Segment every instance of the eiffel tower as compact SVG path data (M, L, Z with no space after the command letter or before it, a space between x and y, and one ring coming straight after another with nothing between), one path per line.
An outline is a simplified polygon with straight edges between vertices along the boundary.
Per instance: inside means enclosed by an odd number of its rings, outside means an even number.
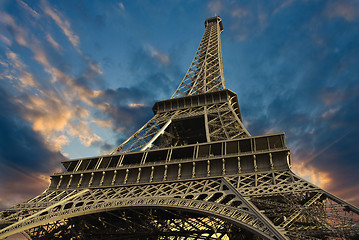
M167 100L156 102L153 107L154 117L118 147L108 155L64 161L65 172L52 175L50 185L42 194L2 212L0 216L0 239L17 233L25 233L32 239L278 239L359 239L359 209L294 174L291 169L290 151L286 145L283 133L257 136L251 136L243 124L236 94L225 88L220 37L223 27L221 17L212 17L205 20L205 32L195 56L184 78L171 98Z

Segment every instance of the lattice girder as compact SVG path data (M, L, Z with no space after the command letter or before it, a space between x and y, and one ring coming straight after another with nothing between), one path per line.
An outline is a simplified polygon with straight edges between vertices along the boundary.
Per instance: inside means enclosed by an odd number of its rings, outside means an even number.
M225 84L223 70L223 64L221 46L220 35L223 30L222 21L220 17L212 17L214 18L207 19L205 23L206 29L197 52L184 78L172 97L173 98L215 91L225 89Z
M259 216L247 213L248 206L256 206L273 225L276 229L292 239L315 239L318 235L322 236L341 237L347 240L359 235L359 210L302 179L289 171L275 172L263 172L243 174L225 177L227 180L215 178L187 181L180 181L169 183L137 185L113 188L98 188L73 191L67 191L45 194L32 200L32 204L41 204L42 201L46 202L52 197L51 207L46 208L31 216L26 224L23 220L9 228L9 232L13 233L18 230L24 230L24 227L31 228L41 223L62 221L68 218L100 212L113 210L124 207L135 207L146 206L152 208L164 207L168 209L184 209L192 211L206 212L221 218L235 215L240 219L258 224L253 218ZM19 214L17 221L30 216ZM52 198L55 195L62 196L66 200L58 198ZM309 223L309 225L303 225L303 221ZM321 219L319 214L326 217ZM236 189L235 193L230 188ZM234 220L230 217L230 222Z
M249 232L238 228L231 224L214 217L203 216L196 214L176 210L162 209L151 209L147 210L143 208L136 208L138 209L119 210L87 215L80 218L70 218L67 224L71 226L66 229L61 229L61 238L70 238L74 235L68 230L75 229L86 229L86 231L77 231L77 239L139 239L206 239L210 240L215 239L221 239L221 237L233 239L258 239ZM35 228L34 233L36 239L49 239L45 235L41 236L40 234L35 235L37 233ZM57 232L51 232L51 234L57 236ZM163 215L170 217L166 220ZM50 239L57 239L56 237ZM86 221L88 224L84 224Z
M64 161L65 172L52 175L50 185L44 193L26 202L15 206L0 213L0 238L24 231L36 239L99 239L217 239L223 237L237 239L359 239L359 209L335 196L299 177L291 171L290 153L285 144L283 133L251 137L243 124L236 94L225 88L220 37L223 27L219 16L205 20L206 29L199 47L188 71L171 99L156 102L153 107L154 117L110 154L96 157Z
M19 221L4 229L0 233L1 237L7 236L7 233L12 233L22 231L40 226L46 223L60 221L71 218L106 211L115 210L121 208L135 208L139 207L183 210L201 213L207 216L214 216L232 223L267 239L271 239L276 236L279 239L286 239L278 231L275 227L270 224L265 217L255 210L235 189L231 189L225 179L211 179L207 180L183 182L176 182L169 184L142 185L116 188L98 189L85 189L52 205L40 211L33 215Z
M247 137L251 136L244 126L241 119L237 98L235 94L229 90L221 90L223 91L212 92L157 102L152 109L156 115L141 128L112 152L110 154L115 154L119 152L131 152L142 151L148 149L154 149L180 145L185 145L190 143L183 141L184 136L180 136L173 130L174 126L174 121L191 121L191 119L204 119L191 125L201 124L204 128L201 134L204 135L204 139L197 139L197 142L205 141L209 142L214 141Z

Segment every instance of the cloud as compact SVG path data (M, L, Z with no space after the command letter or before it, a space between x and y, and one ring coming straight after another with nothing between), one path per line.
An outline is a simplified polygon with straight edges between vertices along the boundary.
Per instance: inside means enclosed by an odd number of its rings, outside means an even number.
M264 2L257 4L217 1L212 1L204 4L212 14L223 14L226 34L222 41L226 73L227 87L237 87L243 117L253 135L286 131L287 143L291 147L294 170L322 187L351 201L358 201L359 195L349 193L357 192L359 179L355 171L359 168L357 150L359 93L356 74L358 50L355 20L357 16L348 9L352 1L343 1L344 7L333 9L334 3L318 4L316 9L300 1ZM107 142L101 138L102 131L114 130L118 145L153 116L151 106L157 100L168 98L185 73L185 68L177 65L184 48L163 49L150 42L136 49L130 48L124 61L112 55L102 56L106 48L97 48L93 58L80 51L80 40L88 40L75 33L75 22L54 5L49 6L46 2L41 6L46 14L38 16L36 21L24 22L35 14L30 10L20 12L24 15L0 13L0 21L4 26L0 39L9 49L3 52L0 64L3 71L0 76L4 80L3 91L8 100L3 103L0 128L5 146L0 146L0 162L14 162L8 170L0 173L0 184L7 183L6 188L15 188L0 203L22 198L21 192L28 197L26 189L14 190L17 186L27 182L33 184L31 190L38 192L46 187L47 182L41 179L33 180L20 176L18 172L43 176L57 168L57 162L65 155L58 152L77 138L84 145L107 151L113 148L114 142ZM72 6L71 11L78 17L75 21L82 21L103 31L106 21L113 20L108 12L102 15L95 15L82 3L74 4L64 3L60 7ZM114 77L101 68L120 66L122 71ZM229 40L238 39L242 44L230 45L232 54L225 50ZM119 88L107 86L110 78L115 78L117 84L127 84ZM124 5L116 2L115 14L126 9ZM346 21L328 21L328 19L343 19ZM121 44L125 44L130 39L121 39ZM98 62L95 58L112 60ZM133 27L129 21L124 26ZM15 152L15 157L8 153ZM4 107L9 102L9 108Z
M282 1L282 5L281 3L277 8L274 9L273 14L274 15L275 15L284 9L290 6L294 3L294 0L287 0L283 2Z
M252 5L250 4L234 4L232 3L225 7L223 7L225 12L232 17L231 25L229 27L231 34L233 34L234 38L240 41L244 41L250 37L255 37L262 33L266 28L270 19L270 15L266 5L264 8L260 3Z
M118 2L118 7L122 10L124 11L125 10L125 6L124 6L123 2Z
M15 40L18 44L23 46L27 46L27 43L25 39L27 38L27 31L23 28L19 26L16 24L14 19L8 13L0 11L0 22L4 23L5 24L9 27L9 33L12 34Z
M20 5L34 17L37 18L40 16L38 12L37 12L26 3L25 2L21 0L17 0L17 1L19 4Z
M104 128L108 128L113 129L114 124L112 119L110 120L94 119L93 122L99 126Z
M207 5L208 8L213 15L219 15L220 13L222 8L222 4L220 0L214 0L210 1Z
M324 11L327 17L331 19L336 18L342 18L349 22L355 21L359 16L359 5L357 1L353 0L343 0L341 1L336 1L328 2L325 10Z
M330 118L334 116L335 116L339 109L337 108L331 108L327 111L325 112L320 116L324 119Z
M306 160L302 161L298 159L295 159L297 160L293 163L292 168L297 174L310 182L320 187L325 189L329 187L332 183L333 179L330 176L332 175L328 172L323 171L319 168L316 168L312 166L309 165L309 166L305 164Z
M10 50L8 49L7 48L6 55L10 64L11 64L15 71L19 73L18 79L20 82L22 84L17 86L22 89L22 88L31 87L36 87L37 85L34 79L33 75L25 70L26 68L25 64L20 60L18 55Z
M152 95L143 90L138 87L127 88L109 89L102 91L100 95L95 99L93 99L94 105L104 113L105 113L106 123L112 122L111 126L113 130L117 131L119 129L125 129L126 134L131 134L143 123L150 118L151 112L151 108L143 103L149 102L153 102ZM137 102L134 108L133 102ZM95 121L100 124L104 122Z
M59 162L64 159L64 155L60 153L62 147L68 144L74 138L78 138L83 145L88 146L96 144L105 149L111 147L104 143L100 137L92 131L90 124L92 120L91 115L85 106L95 107L92 101L101 92L89 89L85 84L89 85L90 81L96 81L97 77L102 74L100 65L82 54L78 57L85 63L85 68L80 74L83 79L79 82L75 77L70 75L56 67L66 62L65 58L54 53L43 42L48 41L55 49L60 50L59 45L49 33L45 33L46 39L37 39L34 34L29 35L24 29L16 24L14 18L7 14L1 14L0 21L7 25L9 33L13 35L17 43L29 49L36 61L49 76L36 78L31 69L23 62L14 50L6 49L6 59L0 63L6 70L1 74L1 78L9 79L17 85L16 89L7 88L1 89L1 103L0 126L1 136L7 136L0 139L0 165L6 165L8 168L2 167L0 171L0 180L1 184L0 193L0 203L2 208L10 206L38 194L47 187L49 180L49 175L59 168ZM42 69L37 67L37 71Z
M326 87L320 90L319 98L327 107L331 107L334 105L339 104L346 100L347 100L350 95L346 95L349 93L347 92L346 92L341 89L330 87ZM351 92L355 89L351 89L349 94L355 94L355 92Z
M76 49L80 52L79 45L79 40L80 42L78 35L77 35L72 31L70 22L59 12L55 9L51 8L48 4L44 2L43 7L44 12L53 19L60 28L68 38L69 40Z
M5 77L17 80L22 84L18 84L18 90L22 92L21 97L13 100L22 105L22 115L32 126L33 130L40 133L48 144L55 150L60 150L62 146L68 144L68 138L65 137L64 133L74 137L78 137L85 146L89 146L94 142L101 141L101 138L90 130L89 124L91 121L88 110L78 101L82 101L85 104L95 107L90 99L97 96L100 92L91 90L85 86L76 83L75 78L54 67L50 61L48 55L51 52L46 52L46 48L40 47L41 42L34 38L27 45L34 55L34 59L43 66L44 71L49 74L55 86L49 89L45 89L42 82L34 80L33 75L25 70L26 66L19 58L17 54L9 50L7 52L7 58L15 71L8 73ZM90 80L101 73L100 67L94 62L86 58L84 60L88 65L88 69L83 73L85 79ZM28 87L36 88L37 94L27 93L22 90ZM58 86L65 91L58 91ZM55 145L49 143L57 141Z
M74 123L70 123L68 127L69 127L69 130L67 132L72 136L79 138L82 144L87 147L90 147L93 143L98 142L102 142L102 139L97 134L93 133L93 132L89 126L88 122L83 120L79 120Z
M165 54L160 52L151 45L149 44L147 44L145 49L148 51L153 58L165 65L168 65L170 63L170 59L168 55Z
M240 70L231 75L246 82L239 84L238 89L243 119L251 124L248 129L252 135L259 135L268 132L286 132L286 144L291 148L292 156L293 170L303 177L312 181L327 190L355 204L359 204L359 198L353 190L351 197L347 191L344 195L343 189L359 189L359 177L355 170L359 168L359 154L357 150L359 146L355 136L359 134L357 124L359 117L359 98L358 77L351 74L357 70L358 62L352 59L359 55L359 47L353 42L357 35L354 30L356 26L355 22L339 21L328 21L322 15L318 18L318 10L307 13L306 21L293 19L288 26L284 20L288 17L285 13L291 10L292 6L271 19L263 33L242 44L239 49L245 57L232 61L237 63L232 69L240 66ZM312 36L314 32L324 43L319 45L313 41ZM296 8L303 9L301 5L296 2ZM296 29L295 33L289 29Z
M91 70L95 73L100 75L103 74L103 73L99 64L97 62L97 64L93 62L89 62L89 66Z
M61 52L62 48L59 44L59 43L54 40L52 36L48 33L47 32L46 38L51 45L58 51Z
M92 131L89 125L91 121L90 114L88 110L80 104L75 103L76 99L66 99L66 96L62 96L52 91L42 91L42 96L31 95L19 101L23 106L25 119L31 123L34 130L41 133L44 138L48 140L48 142L56 142L53 149L58 149L68 144L69 140L63 133L65 133L72 137L78 138L83 145L89 147L93 142L97 142L102 140L99 136Z
M11 40L5 36L1 34L0 35L0 40L7 45L10 45L11 44Z
M22 171L20 171L13 167L11 167L7 164L0 163L2 177L1 175L0 180L2 183L0 189L0 210L12 207L15 204L22 202L31 198L44 191L48 186L50 182L49 174L52 172L44 173L39 171L26 169ZM54 171L54 169L51 170Z
M46 141L46 145L48 145L49 149L52 149L53 151L57 151L61 152L63 147L67 145L71 142L68 136L64 135L65 134L60 135L52 134L54 135L49 135L45 141ZM67 157L64 152L63 155Z
M240 8L238 8L234 9L231 13L232 17L237 18L239 19L247 16L248 14L248 10Z
M141 104L137 103L131 103L130 102L129 107L134 108L144 107L146 105L142 103Z
M0 135L3 136L0 140L0 199L1 207L7 207L25 200L39 193L45 189L49 182L48 175L52 173L59 167L59 161L64 160L64 156L60 153L49 148L40 134L31 128L22 117L22 107L12 100L14 98L0 87Z
M22 101L21 101L25 108L25 117L29 122L33 123L33 129L36 131L43 132L44 135L50 134L53 131L63 131L70 119L74 117L76 110L76 105L75 107L67 105L66 102L61 101L61 97L52 92L45 93L40 96L36 95L30 95Z

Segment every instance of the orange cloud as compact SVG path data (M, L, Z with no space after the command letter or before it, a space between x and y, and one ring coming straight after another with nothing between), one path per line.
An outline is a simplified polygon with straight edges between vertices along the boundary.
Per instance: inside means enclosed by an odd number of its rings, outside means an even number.
M19 72L20 75L19 76L17 79L21 82L21 86L20 84L19 88L30 87L35 87L37 86L31 73L27 72L25 69L26 67L24 63L19 59L18 55L8 49L6 52L6 55L9 61L9 62L17 72Z
M54 151L61 151L63 146L65 146L69 144L70 143L70 139L65 135L63 134L59 135L55 134L50 134L52 135L48 135L46 142L46 144L48 147ZM63 155L65 155L64 153Z
M332 180L329 173L321 170L305 163L305 161L296 161L292 163L292 167L293 171L297 173L300 176L312 183L322 188L328 188L332 182Z
M145 105L146 104L136 103L132 103L128 105L132 108L144 107Z
M73 115L72 111L70 106L68 106L52 93L48 91L48 94L44 96L33 95L29 97L29 102L23 102L24 105L28 110L25 115L25 118L29 121L33 123L33 130L43 132L45 135L50 133L52 131L62 131L66 125Z
M305 161L298 161L292 162L292 170L297 174L308 181L312 183L325 190L327 190L333 194L357 206L359 203L359 184L355 184L349 187L347 186L344 187L331 177L332 173L324 171L317 167L314 167L305 163Z
M6 13L0 13L0 21L13 28L16 42L28 48L32 51L34 59L42 66L44 71L49 74L50 79L56 87L53 89L43 89L40 82L36 81L31 73L26 70L27 66L20 60L16 53L9 50L5 53L8 59L7 65L11 64L16 72L8 71L1 73L1 78L16 80L20 83L18 87L23 93L26 87L33 87L36 91L36 95L27 95L26 99L19 98L15 101L24 108L24 118L32 124L32 128L42 135L47 145L54 151L58 151L70 141L69 137L74 137L79 139L82 144L89 147L92 143L103 140L98 135L91 131L90 124L93 120L90 111L85 107L89 106L101 110L106 109L105 103L94 103L93 99L101 96L102 91L95 91L77 83L75 77L68 74L53 66L48 57L42 45L41 41L34 36L29 37L26 31L17 25L12 17ZM88 78L92 78L102 74L100 65L83 56L79 48L79 39L77 35L73 33L69 21L57 11L44 2L43 7L45 13L52 18L61 29L69 40L82 56L87 64L88 70L83 73L83 77ZM49 33L45 33L47 41L56 49L60 51L61 47ZM101 121L95 121L96 124L104 126L106 123L108 127L114 125L110 122ZM20 1L19 3L27 10L32 10L29 6ZM161 57L158 52L158 57L166 62L166 58ZM2 37L3 41L8 42L6 37Z
M33 124L33 129L41 133L43 137L47 140L48 146L52 148L52 150L60 150L62 146L67 145L69 141L68 137L64 133L70 136L79 138L82 144L88 147L94 142L103 140L96 134L94 134L89 126L90 113L87 109L77 104L70 104L72 103L71 99L69 100L50 91L42 92L41 96L34 95L29 97L28 101L21 103L26 109L25 118Z
M108 120L94 119L93 122L99 126L101 127L108 128L112 128L114 127L113 120Z
M96 73L102 75L100 74L104 74L103 73L99 65L100 64L95 64L91 62L89 65L91 69L92 70Z
M78 121L75 123L70 123L69 125L69 129L67 132L72 136L78 137L83 145L87 147L91 146L92 143L97 142L103 140L97 134L93 133L91 129L86 121Z

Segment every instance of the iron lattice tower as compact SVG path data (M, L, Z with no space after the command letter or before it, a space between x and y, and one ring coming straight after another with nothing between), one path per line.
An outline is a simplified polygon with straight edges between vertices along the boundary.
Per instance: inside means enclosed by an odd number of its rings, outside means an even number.
M157 102L153 106L154 117L110 154L96 157L64 161L65 172L51 175L51 184L42 194L28 201L1 212L1 222L0 239L19 232L25 232L33 239L309 239L359 239L359 209L296 175L291 170L290 153L285 144L283 133L257 136L251 136L243 125L236 94L225 88L220 38L223 27L220 16L205 20L205 32L192 64L171 99Z

